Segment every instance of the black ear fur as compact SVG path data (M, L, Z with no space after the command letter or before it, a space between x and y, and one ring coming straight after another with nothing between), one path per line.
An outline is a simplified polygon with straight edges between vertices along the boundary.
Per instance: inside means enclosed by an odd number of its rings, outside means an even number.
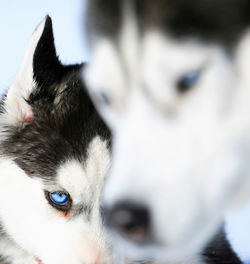
M52 25L52 21L50 17L46 15L44 29L36 48L34 53L33 60L33 77L39 87L45 84L48 86L52 85L56 80L60 79L63 69L63 67L60 62L56 53L56 50L54 42L53 30Z

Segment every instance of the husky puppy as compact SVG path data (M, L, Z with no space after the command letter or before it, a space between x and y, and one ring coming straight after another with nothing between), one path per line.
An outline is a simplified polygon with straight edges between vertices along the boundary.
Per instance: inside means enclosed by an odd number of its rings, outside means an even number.
M249 90L250 34L248 30L250 25L250 2L246 0L123 0L116 1L104 0L90 0L88 6L88 33L90 44L90 63L84 75L92 97L96 103L100 113L107 122L114 136L112 168L104 190L103 204L106 209L107 223L115 238L115 245L119 248L136 259L174 260L198 253L217 231L222 221L225 210L235 203L241 192L250 190L249 163L250 148L249 139L250 128L249 107L250 95ZM225 263L237 263L230 259Z
M103 178L109 163L109 131L97 113L87 94L79 75L84 65L75 65L65 66L60 63L56 54L54 43L51 18L47 16L36 29L31 39L21 68L9 89L1 104L0 125L0 241L0 264L33 264L37 263L50 264L94 264L105 263L105 246L100 226L99 213L99 193Z

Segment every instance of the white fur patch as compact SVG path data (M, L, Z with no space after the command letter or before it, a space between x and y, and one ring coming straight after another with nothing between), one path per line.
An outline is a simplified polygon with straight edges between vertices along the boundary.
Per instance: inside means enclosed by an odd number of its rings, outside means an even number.
M93 89L89 90L89 93L96 104L96 108L100 109L100 114L105 117L106 121L111 125L117 123L118 121L116 112L119 112L122 107L123 107L126 96L126 81L123 75L122 66L118 58L118 54L113 44L108 40L104 39L99 42L95 48L95 52L91 60L93 67L86 67L83 74L87 85L91 85ZM103 91L109 97L110 103L115 111L110 111L109 107L107 107L100 102L100 97ZM109 67L103 67L103 65L98 63L101 59L104 63L104 61L109 62ZM95 77L98 76L98 78Z
M58 181L59 185L63 187L71 196L73 200L77 203L82 202L83 200L87 203L91 203L92 193L93 188L96 193L95 197L99 198L99 191L105 175L109 167L110 155L106 143L97 136L91 142L88 147L86 160L82 163L75 160L71 160L67 161L60 166L57 173Z
M123 61L123 69L128 77L127 81L127 85L131 85L138 86L138 82L140 81L140 71L139 73L140 62L138 59L140 52L140 35L138 26L136 22L136 19L132 5L132 3L125 0L123 10L123 20L120 37L119 41L121 58Z

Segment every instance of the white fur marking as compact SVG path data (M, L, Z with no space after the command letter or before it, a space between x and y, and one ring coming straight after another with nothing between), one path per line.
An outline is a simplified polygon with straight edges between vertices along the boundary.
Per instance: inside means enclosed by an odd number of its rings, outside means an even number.
M95 189L97 194L98 194L103 180L103 178L107 171L109 166L109 159L110 155L107 149L106 142L102 141L97 135L90 143L88 147L87 153L87 157L83 164L75 160L71 160L67 161L59 167L57 174L58 180L59 185L69 192L74 202L78 203L85 199L86 203L90 203L91 196L91 188Z
M30 94L34 88L36 84L34 83L33 76L33 58L35 50L42 34L44 29L46 19L44 19L37 28L33 34L27 48L25 56L22 64L20 69L11 86L9 89L5 102L5 106L6 114L4 115L5 121L9 124L17 124L28 123L33 119L30 107L25 100L27 100Z

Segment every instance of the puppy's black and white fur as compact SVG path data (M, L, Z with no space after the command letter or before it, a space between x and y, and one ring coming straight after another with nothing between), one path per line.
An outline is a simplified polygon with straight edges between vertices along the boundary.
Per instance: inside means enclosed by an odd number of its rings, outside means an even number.
M109 152L110 138L109 131L96 111L86 92L85 86L79 75L86 65L62 65L56 54L53 35L51 18L47 16L36 29L31 39L22 65L15 79L1 103L0 126L0 222L0 264L34 264L38 262L45 264L63 264L102 263L106 261L106 250L99 217L99 194L104 175L109 165Z
M250 80L249 76L250 46L250 4L248 0L117 0L91 0L88 5L87 18L90 53L90 62L84 74L91 95L102 115L111 129L114 137L112 166L110 176L104 189L103 203L109 216L112 233L116 238L114 244L128 255L135 259L146 259L151 257L157 261L169 261L193 255L200 251L217 231L226 210L232 206L249 198L250 183L249 172L250 145L249 140L250 124L249 120ZM118 218L121 212L129 215L127 223ZM214 263L223 263L223 258L219 261L214 258ZM143 221L141 215L147 216L147 221Z

